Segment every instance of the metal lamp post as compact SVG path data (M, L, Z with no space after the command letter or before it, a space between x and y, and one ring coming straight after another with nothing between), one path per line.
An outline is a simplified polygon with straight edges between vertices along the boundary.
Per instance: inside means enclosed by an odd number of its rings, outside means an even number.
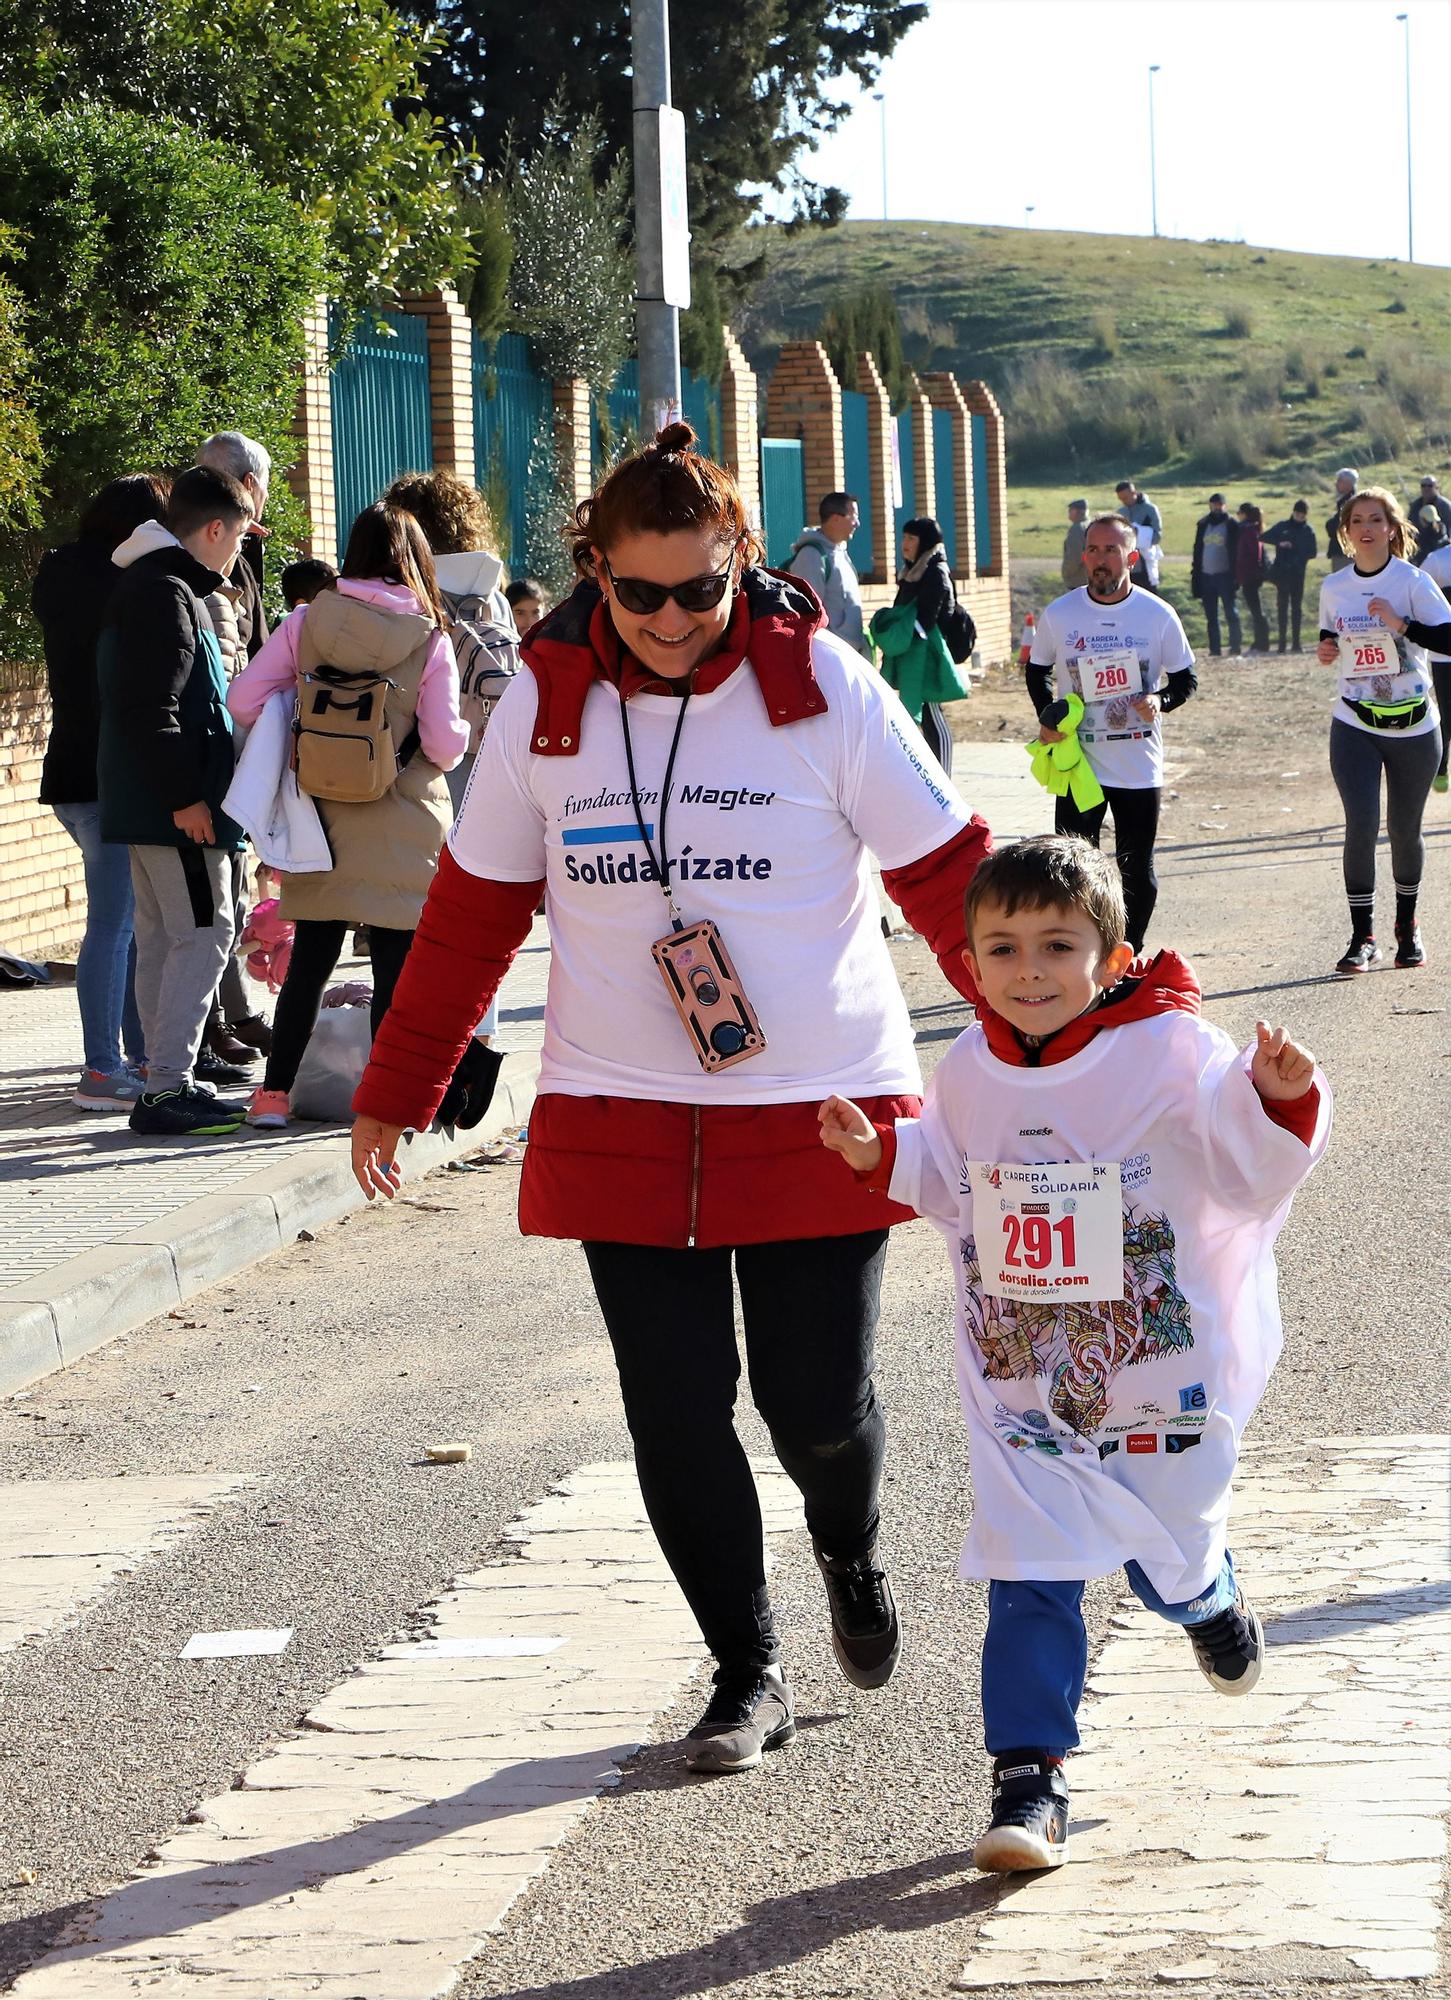
M681 412L681 385L678 312L690 305L689 236L686 208L684 119L670 104L670 56L667 0L635 0L631 7L633 80L637 338L641 427L648 438Z
M1149 124L1152 234L1156 239L1159 235L1157 208L1156 158L1154 87L1154 78L1160 70L1160 64L1149 65Z
M876 91L871 94L880 107L880 133L882 200L882 217L884 224L888 219L888 174L887 133L885 103L885 92Z
M1412 183L1411 81L1409 30L1409 13L1401 12L1395 17L1404 26L1404 58L1407 206L1408 262L1414 262Z

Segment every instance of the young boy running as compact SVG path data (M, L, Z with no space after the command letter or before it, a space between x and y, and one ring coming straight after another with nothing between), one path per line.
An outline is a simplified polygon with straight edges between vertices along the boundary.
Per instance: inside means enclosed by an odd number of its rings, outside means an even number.
M1139 1601L1186 1630L1201 1671L1220 1694L1245 1695L1260 1677L1264 1634L1236 1579L1225 1531L1238 1443L1282 1346L1272 1246L1295 1190L1325 1149L1330 1093L1310 1054L1262 1022L1245 1052L1199 1016L1199 990L1188 964L1169 950L1131 966L1121 890L1110 863L1075 835L1016 841L980 865L966 897L967 960L983 997L976 1024L956 1041L933 1077L921 1118L875 1128L851 1101L832 1096L821 1108L822 1141L861 1176L934 1221L949 1240L956 1274L958 1379L971 1445L975 1506L959 1573L990 1582L981 1685L987 1748L995 1761L991 1824L974 1851L983 1870L1037 1869L1065 1861L1068 1797L1062 1761L1074 1746L1088 1654L1081 1605L1084 1581L1123 1568Z

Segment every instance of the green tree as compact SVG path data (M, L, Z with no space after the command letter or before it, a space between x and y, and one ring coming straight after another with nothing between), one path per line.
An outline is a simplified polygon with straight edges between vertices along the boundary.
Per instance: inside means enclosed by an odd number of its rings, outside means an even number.
M895 410L905 408L911 389L911 372L904 357L900 318L896 302L888 287L879 283L833 303L824 314L814 336L824 345L843 388L856 388L859 357L865 352L872 353Z
M20 532L39 524L41 452L39 428L35 413L31 355L25 341L25 308L20 292L9 279L0 274L0 530ZM13 231L0 227L0 267L17 256L19 245Z
M845 77L867 86L905 33L928 13L922 0L900 5L882 0L745 0L726 8L714 0L672 0L671 29L674 74L692 83L681 92L686 120L689 197L696 266L720 265L725 301L729 307L760 266L735 239L758 215L760 186L781 197L794 221L837 221L847 206L842 191L815 183L805 169L811 150L846 114L835 86ZM407 0L416 15L446 31L447 48L424 78L429 103L489 168L503 162L507 127L523 108L554 98L567 137L598 107L610 151L627 150L632 130L629 9L595 0L550 0L548 7L521 11L516 0Z
M632 264L624 247L629 217L629 168L623 155L608 155L598 117L589 114L568 129L551 103L541 116L534 150L506 167L505 200L514 257L509 276L509 315L512 328L530 337L542 372L555 378L580 376L601 394L607 391L632 343L634 320Z
M283 192L268 186L235 150L168 123L97 105L79 105L50 116L25 103L0 110L0 274L22 297L32 357L33 406L43 458L45 494L34 536L10 533L0 541L0 583L14 611L40 542L69 534L78 510L99 486L122 472L187 466L200 439L220 427L241 427L289 463L304 309L323 284L322 234ZM0 631L0 657L34 642L26 622ZM278 493L279 516L286 527L286 491Z
M509 310L509 279L515 252L508 222L508 205L504 187L493 181L463 195L462 216L474 261L468 269L456 275L454 283L479 335L489 340L507 327Z
M701 263L692 271L692 307L680 317L680 341L682 362L697 376L714 383L720 382L725 362L724 316L719 283L712 265Z
M552 413L547 410L541 417L532 435L527 465L524 516L525 572L538 578L556 599L568 593L575 580L573 561L561 530L573 512L572 496L563 478Z
M422 101L422 72L437 50L437 38L381 0L108 0L52 0L41 22L28 0L0 0L0 97L29 97L49 111L98 101L177 121L243 151L263 180L286 191L326 233L330 289L353 310L383 289L425 288L469 262L468 240L459 215L454 148Z

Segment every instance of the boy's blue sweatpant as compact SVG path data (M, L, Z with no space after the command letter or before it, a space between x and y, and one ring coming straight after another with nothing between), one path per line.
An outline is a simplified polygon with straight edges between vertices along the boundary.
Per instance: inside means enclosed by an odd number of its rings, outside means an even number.
M1087 1637L1081 1609L1083 1581L993 1580L989 1585L989 1614L982 1661L982 1698L986 1747L991 1754L1033 1748L1061 1757L1079 1744L1077 1717L1087 1671ZM1237 1585L1229 1551L1215 1583L1189 1603L1166 1604L1155 1591L1137 1563L1127 1563L1125 1572L1136 1597L1150 1610L1180 1626L1203 1622L1234 1605Z

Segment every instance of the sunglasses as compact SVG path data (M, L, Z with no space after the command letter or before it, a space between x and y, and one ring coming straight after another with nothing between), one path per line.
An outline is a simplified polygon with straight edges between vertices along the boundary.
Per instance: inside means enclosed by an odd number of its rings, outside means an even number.
M730 583L737 549L733 547L723 569L694 577L673 586L665 586L649 580L616 576L606 557L602 562L617 598L627 612L637 615L654 614L672 597L686 613L699 613L715 608L721 601Z

